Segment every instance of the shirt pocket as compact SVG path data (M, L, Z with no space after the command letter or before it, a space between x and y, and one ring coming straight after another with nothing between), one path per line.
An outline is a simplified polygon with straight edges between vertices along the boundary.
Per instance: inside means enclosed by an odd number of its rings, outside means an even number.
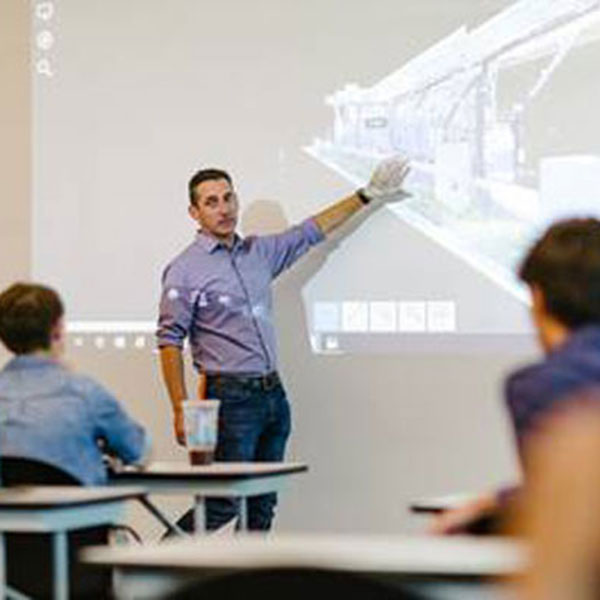
M216 324L232 318L241 318L248 317L251 312L246 298L240 295L231 293L230 291L210 290L212 291L199 291L196 299L195 306L198 317L200 321L208 324Z

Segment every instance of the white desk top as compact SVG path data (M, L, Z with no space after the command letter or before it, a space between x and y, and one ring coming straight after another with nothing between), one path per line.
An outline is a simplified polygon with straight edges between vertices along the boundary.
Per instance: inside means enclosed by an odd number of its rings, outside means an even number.
M436 575L461 577L510 575L521 571L526 564L526 551L522 544L513 540L494 538L411 536L397 536L393 537L344 535L283 535L239 534L229 538L207 537L197 540L186 540L132 548L94 548L85 551L84 558L88 562L140 569L148 568L157 569L224 569L282 567L309 567L376 573L388 573L412 575Z
M117 488L103 487L61 486L16 486L0 489L0 510L11 509L25 509L29 510L53 508L62 508L72 506L80 506L135 498L145 495L146 491L140 487L121 487Z
M264 476L275 476L307 471L308 467L305 463L295 462L215 462L209 465L203 465L193 466L186 462L180 461L172 461L168 462L153 462L143 467L126 467L121 471L112 475L112 479L138 479L142 481L146 479L163 479L174 478L203 479L213 478L217 479L254 478Z

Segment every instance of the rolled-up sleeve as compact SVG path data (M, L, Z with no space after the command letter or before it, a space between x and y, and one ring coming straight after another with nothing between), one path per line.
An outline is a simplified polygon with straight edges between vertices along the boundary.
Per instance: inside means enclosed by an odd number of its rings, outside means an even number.
M266 258L270 268L272 277L274 278L291 266L313 246L324 240L325 236L313 218L309 218L299 225L292 227L280 234L256 237L257 250Z
M183 347L184 340L190 329L193 318L194 294L185 284L185 279L176 267L170 266L165 269L163 276L157 333L156 334L158 347L172 346Z

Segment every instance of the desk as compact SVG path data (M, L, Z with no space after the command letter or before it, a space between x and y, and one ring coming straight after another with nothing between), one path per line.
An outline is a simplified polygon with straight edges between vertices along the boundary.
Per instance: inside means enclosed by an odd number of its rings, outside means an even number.
M119 489L63 486L28 486L7 488L0 490L0 598L4 598L6 591L5 552L4 533L10 532L27 533L51 533L53 540L53 563L54 578L53 598L68 599L68 562L67 531L98 525L116 523L121 516L124 503L130 499L139 498L145 494L145 490L131 487Z
M195 528L198 533L204 531L204 514L203 497L233 496L244 498L261 494L281 491L289 481L290 476L307 471L308 467L305 463L291 462L287 463L267 462L262 463L256 462L216 462L209 465L193 466L186 462L155 462L143 467L126 467L121 471L112 475L110 481L112 486L122 486L141 485L151 493L178 494L194 495L195 501ZM242 527L247 523L245 512L245 503L241 502L241 509L240 519Z
M471 537L395 536L391 537L356 535L275 535L267 536L256 534L239 534L231 538L214 538L177 540L167 544L153 545L140 548L92 548L84 550L83 560L93 564L116 567L120 574L122 585L122 598L152 597L172 591L187 580L220 572L242 569L290 567L330 569L397 578L405 582L411 582L446 587L445 597L454 598L481 597L481 577L500 577L514 574L524 569L527 560L525 547L517 541L496 538L478 539ZM468 588L466 581L480 585ZM426 597L436 597L433 592Z

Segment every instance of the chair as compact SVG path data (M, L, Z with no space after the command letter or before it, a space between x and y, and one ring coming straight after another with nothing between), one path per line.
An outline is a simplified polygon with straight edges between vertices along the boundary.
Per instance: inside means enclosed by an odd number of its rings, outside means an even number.
M346 600L424 600L424 597L400 586L388 583L355 573L306 568L274 568L242 571L198 581L168 596L168 600L195 600L201 598L221 598L225 599L241 597L256 598L263 600L305 600L309 598L342 598Z
M71 474L51 464L38 460L13 456L0 456L0 480L4 486L28 485L32 484L45 485L66 485L81 486L82 482Z
M6 534L7 580L10 586L29 596L36 598L43 598L51 596L52 582L51 540L49 534L12 533ZM108 545L109 526L98 526L68 533L70 575L69 587L72 597L81 598L93 598L106 597L110 594L111 574L82 564L78 560L78 554L82 547L92 545ZM13 456L0 456L0 475L3 486L30 485L64 485L79 486L83 483L67 472L51 464L37 460Z

